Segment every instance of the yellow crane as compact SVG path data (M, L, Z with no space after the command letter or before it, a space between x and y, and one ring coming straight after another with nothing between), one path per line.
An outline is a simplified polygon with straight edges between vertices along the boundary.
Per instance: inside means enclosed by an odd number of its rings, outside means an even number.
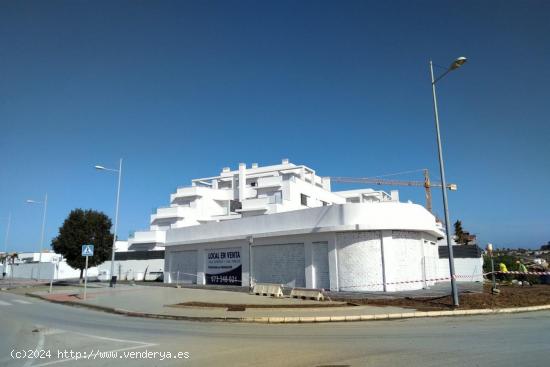
M359 183L372 184L384 186L386 185L391 186L400 186L421 187L425 187L426 204L425 206L428 211L432 212L432 202L431 187L442 187L442 184L437 182L430 182L429 169L423 169L424 181L397 180L391 179L376 178L363 177L359 178L347 177L330 177L332 182L349 183ZM457 184L447 184L447 189L453 191L457 190Z

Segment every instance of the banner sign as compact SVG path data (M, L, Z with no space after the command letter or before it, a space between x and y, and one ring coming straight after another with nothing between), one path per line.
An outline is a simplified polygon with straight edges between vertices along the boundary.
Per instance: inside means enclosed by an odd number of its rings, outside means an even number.
M236 248L214 249L206 250L206 284L221 285L236 285L240 286L242 282L242 278L241 249L240 247Z

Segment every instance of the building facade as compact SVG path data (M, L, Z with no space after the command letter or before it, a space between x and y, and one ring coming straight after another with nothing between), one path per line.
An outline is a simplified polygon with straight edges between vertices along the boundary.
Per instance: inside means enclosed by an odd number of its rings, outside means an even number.
M149 230L136 232L129 240L129 246L144 249L165 248L164 281L245 286L260 282L278 283L296 287L322 288L340 291L391 291L420 288L431 285L429 279L436 278L438 259L437 239L443 237L443 233L436 223L435 217L420 205L400 202L396 190L390 193L369 189L338 191L331 191L330 179L318 176L313 169L284 160L280 164L262 167L254 164L250 167L240 163L238 170L223 169L218 176L192 180L191 187L180 187L170 197L170 205L156 210L151 217Z

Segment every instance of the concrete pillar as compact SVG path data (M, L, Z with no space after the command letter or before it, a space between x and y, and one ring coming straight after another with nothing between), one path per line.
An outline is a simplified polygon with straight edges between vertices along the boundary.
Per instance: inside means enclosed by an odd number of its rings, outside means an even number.
M322 184L324 189L328 191L331 191L331 181L329 177L323 177L322 180Z
M241 249L241 253L242 279L242 286L251 286L251 261L252 259L250 255L251 249L252 251L251 244L253 243L253 239L249 238L242 244Z
M203 248L199 248L197 252L197 285L204 285L206 284L205 275L205 266L206 262L205 257L205 249Z
M239 200L242 201L246 199L245 195L246 189L246 164L244 163L240 163L239 166L239 185L238 192Z
M391 201L398 202L399 202L399 191L397 190L391 190L390 193L391 197Z
M304 242L305 258L305 274L306 288L315 288L316 284L315 285L316 282L314 278L314 268L312 256L312 244L308 242L306 242L305 244Z
M339 291L339 280L338 282L339 277L338 272L338 255L337 250L338 246L337 241L337 237L336 233L334 233L328 244L328 254L329 268L330 290L333 291Z
M386 283L391 282L391 268L389 256L390 250L392 243L392 239L393 239L391 230L387 230L385 231L381 231L381 261L382 271L383 287L383 291L388 292L386 291L391 291L392 286Z
M232 180L231 186L233 193L233 199L238 200L239 198L239 191L237 183L237 175L233 175Z
M171 269L171 251L167 250L165 250L164 267L164 278L163 282L166 283L170 283L172 282Z
M428 288L428 283L426 283L426 261L425 244L424 237L420 236L420 265L422 268L422 280L423 288L426 289Z

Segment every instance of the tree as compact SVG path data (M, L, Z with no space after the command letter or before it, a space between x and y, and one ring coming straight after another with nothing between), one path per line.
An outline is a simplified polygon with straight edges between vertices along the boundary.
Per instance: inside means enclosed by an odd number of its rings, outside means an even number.
M454 223L455 239L455 240L457 244L467 245L471 243L475 243L476 239L476 235L471 235L470 232L466 231L463 230L462 223L459 219Z
M88 258L88 266L91 267L98 265L109 259L111 252L113 241L113 234L109 233L112 223L109 217L101 212L90 210L74 209L68 216L59 230L58 236L53 240L52 245L55 252L63 255L69 265L76 269L80 269L80 276L81 280L85 266L85 257L81 256L81 249L83 244L94 244L94 255Z
M457 243L462 243L462 241L464 237L464 232L462 226L462 222L459 220L457 220L454 224L454 233L456 240Z

